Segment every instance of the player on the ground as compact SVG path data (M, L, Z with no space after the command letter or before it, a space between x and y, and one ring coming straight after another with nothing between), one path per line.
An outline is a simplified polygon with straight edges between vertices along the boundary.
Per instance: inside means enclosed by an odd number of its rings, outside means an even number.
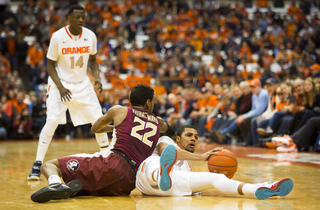
M152 156L148 157L140 166L137 173L136 186L143 194L148 195L176 196L189 195L206 190L215 188L226 194L239 195L254 195L259 199L265 199L273 195L285 196L290 193L293 187L293 181L289 178L280 180L275 182L254 184L251 184L229 179L225 176L226 175L208 172L192 172L191 168L186 160L190 159L194 159L195 154L193 154L198 143L198 133L194 126L188 125L184 125L177 130L176 143L170 138L165 136L160 138L157 146ZM179 156L179 150L184 150L189 152L183 157ZM221 150L221 148L215 148L213 151ZM199 159L206 160L200 156L199 154Z
M47 120L40 134L36 158L36 160L28 177L28 180L40 180L40 170L43 160L58 124L66 124L66 110L69 110L74 126L90 123L94 123L102 114L102 110L93 87L87 75L87 66L89 65L95 79L94 85L100 94L102 90L102 85L99 78L99 66L96 59L97 45L96 35L89 29L83 27L85 15L85 11L83 7L78 5L74 5L69 8L68 17L70 24L53 33L49 46L47 56L47 70L49 74L47 98ZM109 144L107 135L104 133L95 135L101 150L107 148Z
M96 133L107 132L114 128L113 136L116 140L114 147L110 152L104 156L87 156L79 155L63 157L45 162L41 167L41 171L48 180L50 185L39 190L32 195L31 199L36 202L46 202L52 199L56 199L67 198L80 190L83 183L83 187L78 195L128 195L135 187L136 171L142 162L151 155L156 146L161 132L172 137L175 133L172 127L169 126L160 118L155 117L152 111L154 107L154 92L151 87L144 85L137 85L132 90L130 96L130 101L133 107L126 107L117 105L109 109L106 114L99 118L92 127L92 131ZM60 176L62 177L67 185L61 184ZM113 122L114 126L108 125Z

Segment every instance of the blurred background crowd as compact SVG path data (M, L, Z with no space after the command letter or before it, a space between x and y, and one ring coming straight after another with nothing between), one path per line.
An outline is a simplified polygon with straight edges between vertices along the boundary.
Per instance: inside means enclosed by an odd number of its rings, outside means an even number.
M73 4L84 5L87 15L85 26L95 32L98 40L97 58L100 65L101 75L104 91L98 96L104 113L112 106L118 104L130 106L129 97L130 89L139 84L145 84L154 88L156 95L155 115L162 117L176 129L183 124L194 124L198 129L201 141L223 143L229 143L260 147L265 146L274 147L270 141L272 136L277 135L292 134L300 129L312 118L320 116L320 99L318 93L320 89L320 41L319 8L320 4L318 0L276 1L258 0L231 1L209 0L122 0L89 1L68 0L62 1L13 1L9 4L0 6L0 139L37 139L46 118L46 86L48 75L46 71L46 54L51 34L67 24L67 10ZM89 125L74 127L67 112L67 124L59 126L55 134L55 138L93 137ZM300 151L317 147L317 130L305 145L299 147ZM88 76L92 78L89 68Z

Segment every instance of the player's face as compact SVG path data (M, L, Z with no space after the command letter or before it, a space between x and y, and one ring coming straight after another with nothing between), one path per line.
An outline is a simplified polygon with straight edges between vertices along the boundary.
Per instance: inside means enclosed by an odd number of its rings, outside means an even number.
M180 148L188 151L193 153L194 152L196 147L198 143L198 133L196 129L190 128L185 128L184 132L182 133L181 137L178 136L176 140L176 141Z
M72 29L73 30L78 32L81 31L82 26L83 28L85 16L85 11L83 10L74 10L68 17L68 18L70 22L70 26Z

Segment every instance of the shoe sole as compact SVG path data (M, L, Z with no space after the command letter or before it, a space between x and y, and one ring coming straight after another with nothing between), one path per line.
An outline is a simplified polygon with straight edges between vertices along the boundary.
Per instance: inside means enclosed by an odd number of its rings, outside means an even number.
M162 191L167 191L171 188L172 184L172 182L169 174L170 174L171 171L174 164L175 164L177 156L177 152L175 146L173 145L168 145L163 151L160 158L160 175L159 186Z
M31 195L31 200L38 203L42 203L47 202L51 200L66 199L70 197L73 191L69 188L64 188L63 190L59 191L53 191L48 188L49 187L45 187L37 191Z
M67 186L71 188L72 192L71 196L69 197L73 197L74 196L82 189L83 185L80 180L76 180L78 179L74 180L73 180L68 183Z
M283 151L282 151L278 149L279 147L277 148L277 152L282 153L294 153L298 152L298 149L289 150Z
M36 175L30 175L32 176L28 176L27 179L29 181L39 181L40 179L40 177Z
M273 188L263 187L258 188L255 192L255 196L259 199L262 200L268 198L272 196L280 196L282 197L287 195L292 191L294 184L292 180L293 179L287 178L280 180Z

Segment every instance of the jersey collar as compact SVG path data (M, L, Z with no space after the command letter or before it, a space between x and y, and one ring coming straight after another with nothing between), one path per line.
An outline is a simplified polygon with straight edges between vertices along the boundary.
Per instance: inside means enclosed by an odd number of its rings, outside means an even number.
M73 36L72 36L67 28L67 26L64 27L66 32L71 39L73 39ZM83 30L81 27L81 32L78 38L79 39L80 39L82 35Z

